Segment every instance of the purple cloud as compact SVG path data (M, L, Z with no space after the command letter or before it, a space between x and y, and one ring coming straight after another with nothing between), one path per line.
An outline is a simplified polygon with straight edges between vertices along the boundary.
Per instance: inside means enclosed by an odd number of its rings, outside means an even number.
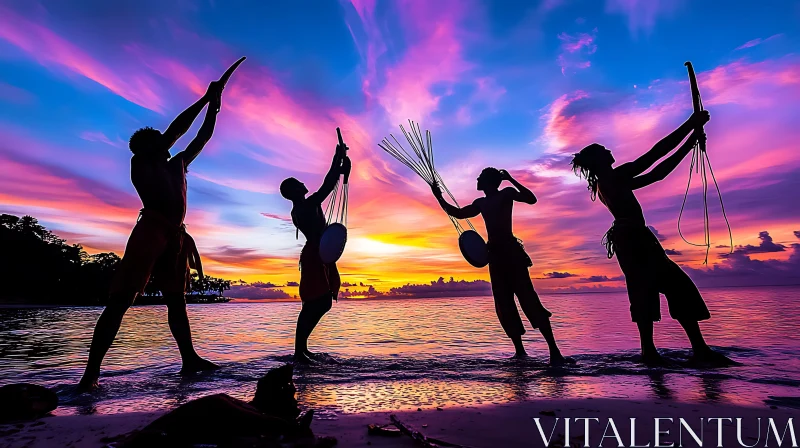
M591 63L588 59L588 56L596 52L597 46L594 42L596 38L597 31L596 27L591 34L587 33L582 33L570 34L563 32L558 35L558 38L561 42L561 52L557 58L562 74L566 74L567 68L583 69L591 67Z
M621 281L625 279L623 275L611 277L604 275L593 275L580 280L581 283L596 283L614 281Z
M276 289L272 286L261 286L257 283L249 285L234 285L226 294L227 296L238 299L256 300L275 299L287 299L291 297L290 295L280 289ZM263 285L270 285L268 284L260 284Z
M544 273L542 279L560 279L572 277L576 277L579 275L567 272L561 272L553 271L555 272Z
M260 288L276 288L282 286L280 285L274 284L271 282L255 282L250 284L250 286Z
M256 261L265 258L265 256L257 252L256 249L246 248L236 248L228 245L224 245L205 251L203 255L221 263L229 263L233 264L251 261Z
M767 38L761 39L763 38L758 38L751 40L736 48L735 50L740 50L754 47L761 44L769 41L783 36L783 34L776 34Z
M291 217L284 216L276 214L270 213L266 213L262 212L261 215L269 219L272 219L290 223L292 222Z
M793 285L800 284L800 243L795 243L790 246L792 252L788 260L752 260L745 251L736 250L733 254L725 257L723 262L707 269L701 269L684 266L682 267L699 286L745 286L768 285ZM795 236L800 237L800 232L794 231ZM767 233L761 231L760 236ZM762 242L767 239L762 238Z
M677 256L682 255L682 252L679 251L674 249L665 249L665 254L669 255L673 255Z
M773 238L769 235L768 231L761 231L759 234L759 238L762 242L757 246L750 245L742 246L737 246L733 254L740 254L745 255L759 253L765 253L782 252L786 250L786 246L782 244L773 242ZM723 254L722 257L725 258L731 256L731 254Z
M431 281L430 284L409 284L391 289L389 294L399 296L424 297L443 297L466 296L491 295L491 284L484 280L478 280L470 281L460 280L456 281L451 277L449 281L445 281L441 276L437 281Z
M666 237L658 232L658 231L654 226L648 225L648 229L656 236L659 241L663 241L666 240Z

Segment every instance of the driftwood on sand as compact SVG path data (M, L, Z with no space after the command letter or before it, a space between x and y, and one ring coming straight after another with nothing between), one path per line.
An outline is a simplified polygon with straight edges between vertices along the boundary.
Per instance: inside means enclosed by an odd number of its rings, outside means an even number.
M404 434L410 437L420 446L426 448L438 448L442 447L453 448L469 448L469 447L462 445L450 443L442 440L426 436L420 432L411 428L400 420L395 414L391 414L390 418L393 424Z

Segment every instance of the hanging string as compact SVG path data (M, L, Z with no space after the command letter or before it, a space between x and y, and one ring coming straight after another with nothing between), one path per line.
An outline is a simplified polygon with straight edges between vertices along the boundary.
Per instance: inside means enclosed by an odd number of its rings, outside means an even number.
M339 185L340 183L338 179L334 186L330 195L329 196L325 211L326 221L329 226L333 222L334 213L336 209Z
M338 179L329 197L325 211L326 221L328 225L338 222L346 226L347 224L347 220L349 197L349 183L345 183L340 187L341 182Z
M730 225L724 206L723 200L720 189L712 169L710 160L707 150L701 147L700 141L697 141L692 151L692 158L689 170L689 176L683 200L680 210L677 225L679 234L682 240L688 244L694 246L707 248L703 265L707 264L711 245L710 230L710 224L708 206L708 174L711 174L711 179L715 187L724 219L726 224L729 235L729 241L730 253L733 253L733 246L732 231ZM682 232L681 226L681 222L692 180L693 173L700 174L703 192L703 212L704 244L699 244L688 241ZM702 100L698 98L701 111L703 109L702 104Z
M435 167L431 131L426 131L424 141L419 124L409 120L409 132L400 124L400 128L410 147L410 152L401 144L393 134L389 134L394 143L385 137L378 146L413 171L419 176L430 186L438 183L443 193L447 194L456 207L459 207L457 200L445 184ZM465 231L458 219L447 215L459 235ZM476 230L470 221L466 219L467 224L471 230Z

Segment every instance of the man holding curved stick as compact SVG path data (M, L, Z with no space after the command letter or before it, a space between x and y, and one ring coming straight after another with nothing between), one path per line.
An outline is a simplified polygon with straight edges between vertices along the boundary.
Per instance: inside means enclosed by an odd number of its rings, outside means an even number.
M80 382L81 389L88 390L96 387L103 358L114 341L124 315L137 296L142 294L151 276L163 295L167 305L170 330L177 343L182 359L182 373L214 369L218 366L198 355L194 349L184 296L189 277L189 268L195 268L202 277L202 268L194 241L187 232L183 223L187 208L187 191L186 174L189 166L213 135L225 78L220 81L211 82L205 95L178 116L163 133L150 127L139 129L130 138L129 147L133 154L131 161L131 180L143 203L143 208L132 232L112 283L109 300L96 325L85 372ZM170 158L169 150L188 130L198 115L207 104L206 116L198 134L185 150Z
M294 358L296 362L309 363L317 356L308 350L308 339L321 318L331 309L333 299L337 297L341 284L339 273L335 263L324 263L320 256L320 241L327 224L321 205L332 192L342 174L349 174L352 164L346 154L347 147L342 141L338 144L329 170L319 190L307 197L308 190L304 184L293 177L285 179L280 186L281 195L292 202L291 221L306 238L306 243L301 252L300 259L301 276L299 294L302 301L302 307L298 317L295 340L295 349Z
M485 192L485 197L476 199L472 204L461 208L449 204L443 197L441 189L438 184L433 184L431 188L440 205L449 215L459 219L469 219L481 214L484 220L488 234L489 270L496 311L502 327L515 346L515 357L521 358L528 356L521 341L525 330L514 300L515 293L525 314L533 326L539 329L547 342L549 348L551 365L561 365L567 363L575 363L573 359L563 357L556 343L549 319L551 314L542 304L533 286L528 270L532 263L522 244L514 235L512 229L512 218L513 202L520 202L532 205L538 201L531 191L512 177L507 171L488 167L483 170L477 180L477 189ZM509 187L499 190L499 186L504 181L508 181L515 187Z
M657 351L653 337L653 323L661 320L660 293L666 295L670 316L679 322L690 340L693 351L692 362L726 367L735 363L722 354L712 350L704 340L698 322L710 318L710 314L696 286L685 272L667 256L658 240L646 225L641 206L633 191L665 179L692 150L697 143L706 140L702 127L710 118L707 111L697 111L681 126L658 142L653 148L632 162L613 167L615 160L610 150L596 143L587 146L574 156L572 163L575 173L587 179L593 201L597 196L614 217L614 222L604 238L609 258L615 255L625 276L632 319L637 324L640 336L643 363L650 365L668 364ZM644 173L663 157L667 157L647 173Z

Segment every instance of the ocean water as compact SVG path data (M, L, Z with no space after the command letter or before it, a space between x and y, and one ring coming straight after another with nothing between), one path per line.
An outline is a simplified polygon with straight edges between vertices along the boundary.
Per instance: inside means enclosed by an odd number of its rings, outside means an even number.
M647 369L637 363L638 339L635 325L630 321L626 294L543 294L542 301L553 313L553 329L563 353L578 359L575 367L555 368L547 367L547 347L539 333L529 328L524 340L531 359L521 361L510 359L514 349L497 322L491 297L340 301L323 320L310 340L311 350L329 354L330 361L296 368L295 380L301 407L317 409L322 419L341 413L500 403L541 398L605 397L762 405L772 397L800 397L800 288L794 287L712 289L702 291L713 317L701 325L708 342L744 366L703 371L686 367ZM244 400L252 397L257 379L268 370L290 361L299 302L189 305L189 314L198 352L223 366L219 371L179 377L180 359L168 328L165 306L133 307L125 317L121 330L104 363L101 389L92 395L73 393L87 355L93 327L102 308L0 308L0 385L15 382L32 382L56 388L62 400L57 414L117 413L167 408L204 395L223 391ZM690 355L689 344L679 325L668 317L665 301L662 305L664 320L656 325L656 342L665 355L679 363Z

